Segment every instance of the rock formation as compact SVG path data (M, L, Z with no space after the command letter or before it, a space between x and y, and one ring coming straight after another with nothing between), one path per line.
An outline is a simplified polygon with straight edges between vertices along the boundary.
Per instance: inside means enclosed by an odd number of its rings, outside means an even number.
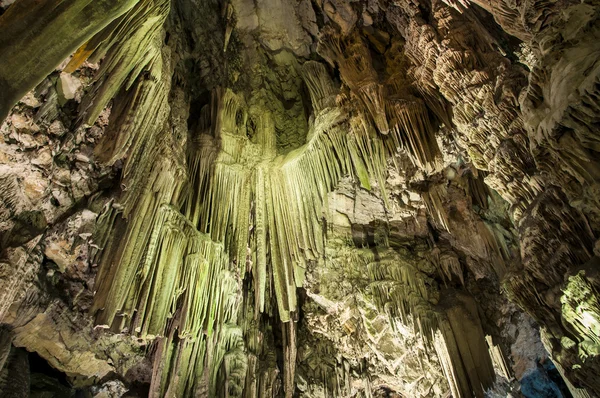
M600 397L600 97L600 5L599 1L309 0L0 0L0 397L88 396L93 397Z

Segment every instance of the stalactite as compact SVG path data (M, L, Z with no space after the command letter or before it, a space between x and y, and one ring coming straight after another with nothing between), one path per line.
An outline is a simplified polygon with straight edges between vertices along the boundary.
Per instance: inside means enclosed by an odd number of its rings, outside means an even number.
M432 172L441 169L441 153L434 135L436 130L432 124L428 111L424 103L418 100L388 100L386 107L386 111L389 117L393 140L396 147L406 148L417 166L427 171Z
M102 266L97 279L101 282L97 288L95 309L105 308L99 320L102 323L112 324L117 310L124 310L126 296L123 292L130 289L135 277L136 267L142 263L146 248L154 238L152 227L157 219L163 218L161 209L162 204L177 203L183 183L178 165L174 164L168 156L161 156L159 161L152 164L148 175L144 175L137 169L136 178L131 183L132 189L126 193L123 214L129 221L122 240L110 243L111 251L105 250L101 261ZM122 266L117 268L111 267L114 256ZM162 153L160 147L156 153ZM127 305L131 308L132 302Z
M96 58L105 57L96 75L92 90L84 98L81 104L81 113L85 122L91 124L120 89L123 94L114 104L108 129L102 140L94 151L101 161L111 164L125 157L122 176L123 184L126 188L123 200L125 204L124 214L125 218L141 204L140 194L149 189L166 196L158 199L154 205L175 200L182 188L171 179L178 173L185 173L179 165L175 165L166 154L178 147L168 140L174 138L163 135L165 123L169 113L168 98L170 88L171 70L168 51L162 48L163 25L169 11L170 2L166 0L144 0L92 39L97 45L92 54ZM151 162L155 158L148 154L157 155L161 160L158 165ZM174 168L174 172L160 173L161 166L167 169ZM163 191L162 185L169 187Z
M210 182L209 177L213 170L215 162L219 152L218 145L213 138L205 129L203 133L192 139L192 145L190 145L187 156L187 160L190 182L193 189L190 190L189 195L184 197L183 209L186 216L194 225L199 225L200 221L200 214L202 210L203 202L201 194L207 190ZM208 128L210 130L210 123Z
M404 53L404 41L394 40L386 53L386 73L389 77L386 81L387 98L385 106L388 121L392 135L394 146L406 149L415 165L429 172L438 170L441 166L441 153L435 136L439 123L437 119L442 120L449 126L449 117L442 104L435 100L430 96L425 96L423 100L414 95L424 91L419 85L415 85L409 72L410 63ZM431 112L429 108L429 102L433 107Z
M438 270L438 273L445 279L451 281L455 275L458 278L464 287L464 282L463 269L460 263L458 256L452 251L442 251L438 248L435 248L432 252L433 259L432 259Z
M325 65L315 61L307 61L302 66L302 76L308 88L314 110L316 114L321 110L335 106L335 99L337 92L332 80L329 76Z
M395 324L395 319L408 326L412 325L415 334L419 335L426 344L430 344L437 328L436 317L433 307L437 302L437 295L430 287L433 281L414 267L410 262L391 251L387 251L380 259L376 259L370 254L365 253L355 261L365 261L371 282L369 286L375 302L380 310L386 312L392 321L391 325Z
M110 2L101 2L85 0L74 0L64 1L59 8L55 1L23 0L12 6L0 19L0 57L3 61L0 65L0 123L4 120L12 106L30 90L54 70L61 62L75 51L78 47L121 15L131 9L139 0L122 0ZM38 57L42 52L45 57Z
M387 141L391 146L388 151L393 155L398 147L406 149L416 165L430 172L438 170L441 166L441 154L435 136L437 127L424 102L412 96L407 88L410 84L405 79L406 69L405 65L388 65L392 70L388 71L392 76L389 85L392 97L386 92L386 87L380 83L377 73L374 68L369 50L365 43L355 34L345 38L327 32L323 35L320 45L320 52L328 59L339 66L341 75L344 82L352 91L353 95L360 100L365 116L369 115L380 133L385 134L392 132L392 139ZM446 114L438 105L434 103L436 110L448 121ZM397 49L398 54L402 53Z
M476 219L471 225L478 233L473 237L473 241L477 254L482 260L489 261L493 271L501 281L507 270L506 262L510 257L510 251L504 236L498 228L481 219ZM456 232L451 228L456 228L456 221L451 226L447 208L448 206L447 200L448 196L446 185L434 185L429 187L428 191L421 193L426 207L435 224L440 227L451 233ZM454 267L458 271L461 267L454 263L443 264L442 262L438 262L441 266L448 267L446 266ZM443 274L449 275L449 272L443 268Z
M369 176L376 177L384 193L385 158L380 141L368 137L365 130L357 130L352 140L346 140L346 119L337 109L315 115L314 130L308 134L309 142L284 156L276 156L273 123L268 113L261 114L257 121L256 135L252 141L242 131L246 118L240 110L242 99L229 90L215 96L220 103L213 125L217 142L206 136L199 140L195 154L189 156L194 187L190 192L200 192L199 197L208 198L195 210L194 200L186 200L189 218L200 220L199 229L210 234L214 240L223 242L239 266L245 266L248 245L256 248L256 260L252 266L257 283L256 308L264 312L266 295L265 290L267 278L267 256L272 264L272 276L281 320L288 323L291 313L296 311L296 286L301 286L306 260L318 259L323 251L321 220L324 215L323 201L343 175L356 172L362 182L370 187ZM317 104L321 95L332 96L331 90L321 88L327 76L321 76L319 82L307 83ZM322 68L312 65L313 72L312 77L325 72ZM250 220L254 223L253 242L249 242Z
M297 354L296 341L296 327L297 329L296 322L292 321L282 325L282 330L284 350L284 391L286 398L292 398L295 390L296 358Z
M559 285L563 283L565 273L568 271L569 264L583 264L588 261L591 255L590 248L594 239L588 223L581 213L569 207L565 202L564 196L557 189L549 189L535 200L529 213L520 225L521 243L521 254L527 270L536 279L543 282L546 286ZM545 252L545 257L539 254ZM540 229L546 232L541 234Z
M390 128L386 114L386 104L384 94L384 88L381 84L374 82L369 82L361 85L355 89L358 96L368 113L372 118L379 131L383 134L388 134Z
M95 83L92 91L81 104L81 114L86 124L92 124L106 105L116 94L120 88L130 89L138 77L143 74L143 78L151 80L161 80L162 64L161 52L163 31L163 25L170 9L170 0L143 0L117 21L98 33L98 46L91 55L92 59L97 60L104 58L101 66L95 78ZM139 114L151 111L142 109ZM80 63L77 57L72 63Z
M509 253L503 236L496 234L496 229L481 220L476 223L478 235L483 242L487 256L490 260L494 271L501 281L507 271L505 262L509 257Z
M468 190L472 200L472 203L480 208L485 210L488 209L488 198L490 194L490 190L484 181L481 174L485 175L485 172L478 172L477 175L473 175L468 177Z
M434 347L437 355L440 360L440 362L443 372L451 391L453 397L461 397L462 391L460 390L461 386L466 384L464 372L461 372L454 367L452 363L452 358L459 356L455 346L452 344L452 340L446 342L444 335L443 328L448 326L443 323L442 325L442 329L437 331L434 337Z
M520 134L516 134L510 139L505 140L499 144L493 160L489 165L489 170L494 173L486 176L486 181L489 185L503 196L509 203L513 204L513 213L516 218L520 219L528 204L530 204L538 195L544 191L544 186L538 175L534 175L529 171L533 169L534 159L523 148L526 144L526 139Z
M574 330L576 336L580 336L581 340L579 347L580 352L579 355L583 358L590 356L594 356L600 354L600 305L598 301L600 293L592 284L586 276L586 271L580 271L576 274L569 277L561 299L563 320L569 324Z
M438 225L448 231L449 231L449 223L447 215L443 205L443 199L446 195L444 186L439 185L433 185L428 191L423 193L422 196L428 211L428 213L434 220Z
M31 240L20 247L3 251L3 258L0 257L0 273L4 274L0 281L0 319L4 319L8 312L10 306L25 294L27 286L32 283L39 263L41 263L42 255L41 251L38 245L42 237L41 235Z
M332 32L324 32L319 45L319 52L327 59L338 66L343 80L360 100L366 112L372 119L380 133L387 134L389 130L385 109L384 88L378 81L377 73L373 67L370 52L363 40L356 32L345 38L340 37Z
M486 337L486 341L488 346L490 357L494 366L495 372L508 380L510 380L512 376L509 363L502 350L500 346L494 344L492 337L488 335Z
M436 349L443 365L453 396L461 398L474 397L483 398L485 390L493 385L495 378L494 369L474 300L463 293L451 291L446 291L439 300L444 311L439 316L438 322L440 333L436 334Z
M218 387L217 373L224 363L226 374L221 380L229 380L228 388L232 395L239 395L244 382L246 365L241 331L236 325L240 302L239 295L239 282L228 270L228 257L222 246L211 241L209 236L199 233L192 224L171 206L162 205L152 226L149 240L145 243L141 241L133 243L143 245L143 255L127 263L122 260L117 269L101 281L94 308L100 309L99 322L116 325L119 329L126 328L143 338L150 339L158 337L151 396L186 396L192 394L197 385L205 384L211 397ZM204 381L206 371L210 372L208 379Z
M350 120L350 124L352 131L348 141L348 147L355 170L363 188L371 190L370 180L376 181L380 192L386 206L389 208L389 200L386 188L387 164L387 156L383 141L376 136L371 126L359 117L355 117Z

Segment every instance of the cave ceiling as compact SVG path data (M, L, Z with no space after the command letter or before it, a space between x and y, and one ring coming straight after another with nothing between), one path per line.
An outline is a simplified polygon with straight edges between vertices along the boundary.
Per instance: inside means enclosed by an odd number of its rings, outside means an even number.
M599 0L112 0L0 0L0 397L321 397L600 398L600 35Z

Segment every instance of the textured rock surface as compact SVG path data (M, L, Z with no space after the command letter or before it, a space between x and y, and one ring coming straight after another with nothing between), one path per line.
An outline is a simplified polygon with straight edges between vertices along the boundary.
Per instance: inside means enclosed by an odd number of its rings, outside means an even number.
M86 395L96 397L273 396L530 397L600 397L600 319L598 266L600 222L600 101L599 2L498 1L192 0L63 1L55 8L49 0L0 0L0 396Z

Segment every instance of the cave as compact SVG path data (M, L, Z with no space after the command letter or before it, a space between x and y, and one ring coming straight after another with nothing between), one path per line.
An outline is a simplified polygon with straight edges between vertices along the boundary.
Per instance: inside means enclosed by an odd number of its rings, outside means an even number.
M0 398L163 398L212 397L269 398L372 398L600 398L600 3L596 0L0 0Z

